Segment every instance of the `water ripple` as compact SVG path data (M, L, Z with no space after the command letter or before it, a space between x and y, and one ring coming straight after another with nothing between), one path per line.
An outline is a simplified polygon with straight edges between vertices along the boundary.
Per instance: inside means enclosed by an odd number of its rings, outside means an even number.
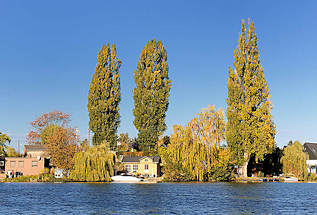
M0 214L91 214L96 215L105 214L114 215L119 214L140 215L151 214L155 215L160 214L178 214L182 215L187 214L312 214L317 213L316 195L317 191L317 184L295 183L294 184L282 183L241 184L233 183L186 183L140 184L116 184L107 183L103 184L89 183L45 184L47 183L0 183Z

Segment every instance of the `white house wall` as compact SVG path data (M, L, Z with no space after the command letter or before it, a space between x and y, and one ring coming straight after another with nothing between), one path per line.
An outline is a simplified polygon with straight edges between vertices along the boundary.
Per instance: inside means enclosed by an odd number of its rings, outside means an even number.
M317 160L307 160L306 162L308 170L309 175L311 173L316 173L317 169L316 166L317 168Z
M306 163L308 166L317 166L317 160L307 160Z

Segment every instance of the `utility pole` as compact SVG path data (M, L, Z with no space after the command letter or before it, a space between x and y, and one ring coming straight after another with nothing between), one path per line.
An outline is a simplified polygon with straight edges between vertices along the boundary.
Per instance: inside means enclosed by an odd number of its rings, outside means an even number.
M20 153L20 138L18 138L18 156Z
M88 143L90 147L90 129L88 127Z

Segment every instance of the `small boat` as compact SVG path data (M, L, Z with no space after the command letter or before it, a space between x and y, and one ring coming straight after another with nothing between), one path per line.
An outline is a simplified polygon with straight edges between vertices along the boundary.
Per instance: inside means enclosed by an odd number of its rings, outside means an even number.
M284 178L284 181L287 182L298 182L298 178L294 177L288 177L288 176Z
M117 176L112 176L111 178L113 182L129 183L137 183L142 181L142 179L132 176L128 175L115 175Z

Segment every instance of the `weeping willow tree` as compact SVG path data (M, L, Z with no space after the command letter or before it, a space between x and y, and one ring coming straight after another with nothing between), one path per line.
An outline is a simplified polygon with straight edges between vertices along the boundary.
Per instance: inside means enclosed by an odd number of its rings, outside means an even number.
M103 143L102 145L96 146L91 147L81 152L77 152L74 157L74 165L73 169L70 174L70 179L77 181L85 181L89 182L104 181L111 181L111 177L114 173L115 155L109 151L109 145Z
M165 167L164 172L167 180L178 181L195 181L220 180L228 180L232 174L231 161L231 154L229 150L220 148L220 143L225 139L225 123L223 118L224 114L220 108L217 112L214 107L208 107L207 109L203 109L194 119L189 122L187 126L181 126L175 125L173 128L173 134L171 135L170 144L165 148L160 149L160 155L162 156ZM213 176L217 175L216 178Z
M290 143L284 150L284 154L282 158L281 157L281 161L283 165L283 172L286 176L289 175L294 175L299 178L304 179L307 177L307 169L306 160L308 160L308 156L304 151L303 147L300 142L296 141L294 143Z

